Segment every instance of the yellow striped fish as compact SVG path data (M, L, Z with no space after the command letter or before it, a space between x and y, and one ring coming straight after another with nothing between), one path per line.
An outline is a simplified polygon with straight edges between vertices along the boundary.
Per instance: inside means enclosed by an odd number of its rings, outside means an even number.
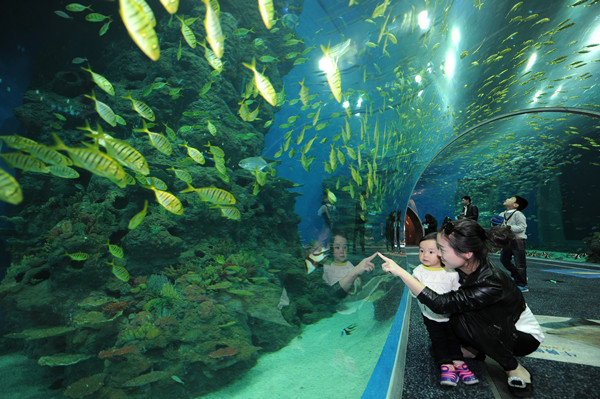
M81 69L90 73L92 77L92 79L100 88L106 92L111 95L114 95L115 93L114 89L110 81L103 76L99 74L94 72L91 69L91 65L90 67L88 63L88 68L82 67L81 68Z
M326 77L331 91L333 95L337 102L341 102L342 96L341 81L340 72L337 63L337 59L335 59L328 54L330 50L329 45L326 49L322 44L321 48L329 64L326 71Z
M68 253L66 250L65 253L61 256L67 256L73 260L78 261L83 261L89 259L89 254L84 252L82 252Z
M166 155L171 155L172 151L172 147L170 142L167 137L159 133L152 132L148 130L146 123L143 121L143 129L133 129L134 132L143 132L148 134L151 144L158 150L162 153Z
M135 185L135 179L129 174L125 172L125 180L127 185Z
M137 178L141 185L146 186L151 186L158 189L159 190L166 190L168 186L167 185L164 181L156 177L151 176L147 177L142 176L138 175Z
M235 197L230 193L224 190L215 187L211 187L195 188L190 184L188 182L188 188L180 192L183 193L195 191L198 195L203 201L210 202L216 205L232 205L236 203Z
M144 13L146 17L150 22L152 27L155 27L157 22L156 21L155 17L151 8L147 3L145 0L132 0L135 2L142 8Z
M178 10L179 0L160 0L162 4L167 11L167 12L171 14L175 14Z
M169 139L173 141L177 140L176 132L165 123L163 121L163 124L165 127L166 132Z
M147 199L144 203L144 205L143 209L131 218L128 224L128 229L132 230L134 229L141 224L145 217L147 212L148 204L148 203Z
M34 146L39 145L36 141L17 135L1 135L0 139L6 143L6 145L14 149L21 150Z
M105 262L109 265L112 266L112 272L115 277L124 282L128 282L130 278L130 277L129 273L125 267L118 265L114 264L114 260L110 262Z
M222 62L208 46L206 46L205 42L201 42L203 43L199 43L205 50L204 56L207 61L211 67L215 70L219 72L222 72L223 68L223 66Z
M52 165L63 166L67 166L72 165L72 161L69 158L55 150L42 144L36 144L38 145L27 147L23 151L27 152L41 161Z
M204 146L209 147L209 151L215 158L219 158L223 159L225 157L225 153L220 147L211 145L210 142L207 142L209 143Z
M125 26L131 37L139 48L153 61L159 60L160 54L160 50L157 36L154 30L155 21L152 13L150 9L151 19L147 12L149 7L144 0L119 0L119 11Z
M218 2L218 0L209 0L211 6L218 18L220 15L220 6Z
M259 106L257 105L256 109L253 111L251 111L247 118L249 122L256 120L257 117L259 112Z
M107 154L118 162L134 171L143 175L149 175L149 167L147 162L141 153L140 153L127 142L112 138L104 140Z
M231 206L219 206L219 210L220 209L223 216L229 219L234 220L239 220L241 219L241 215L240 211L236 208Z
M162 206L168 211L177 215L180 215L184 213L183 206L177 197L170 193L165 191L159 190L154 187L149 188L154 191L156 198L158 203Z
M146 119L150 121L155 121L155 115L153 111L147 104L142 101L132 98L130 91L127 96L120 96L125 99L129 99L132 103L132 108L141 116Z
M215 158L215 167L220 174L225 175L227 174L227 170L225 165L225 161L221 158Z
M94 12L93 12L91 13L90 13L85 16L85 20L91 22L102 22L107 19L110 19L110 17L106 15Z
M320 114L322 107L319 107L313 119L312 124L314 126L316 125L319 119Z
M20 203L23 199L22 191L19 184L14 177L7 172L0 168L0 200L7 202L11 204L16 205Z
M273 0L258 0L259 10L264 23L266 27L270 30L274 23L274 9Z
M187 143L185 144L179 144L179 146L185 147L187 150L187 154L197 163L201 165L205 164L205 159L202 153L198 150L194 148L187 145Z
M116 120L116 116L113 110L106 104L96 99L94 91L92 89L92 95L84 95L84 96L93 100L95 104L95 108L100 117L113 127L115 127L117 123Z
M299 93L300 99L300 100L304 106L308 106L309 104L309 89L304 84L305 79L304 79L300 82L301 88Z
M267 173L264 172L257 169L254 170L250 172L254 175L255 175L257 182L260 186L264 186L266 184L267 178Z
M174 172L176 177L180 180L184 182L189 183L191 184L193 179L190 173L185 170L181 169L177 169L173 167L166 169Z
M67 166L59 165L49 165L48 168L49 172L53 175L57 177L73 179L77 178L81 175L75 170Z
M121 259L124 257L124 253L122 248L117 245L109 243L111 242L109 241L104 245L108 246L109 252L114 256Z
M240 108L239 113L243 121L250 122L255 121L257 117L259 112L259 106L257 105L256 109L252 111L250 111L250 110L245 103L243 103Z
M207 128L210 134L214 136L216 136L217 132L217 130L214 124L209 120L207 123Z
M275 106L277 105L277 95L275 90L268 78L256 70L256 65L255 58L252 59L252 64L243 63L244 66L253 71L255 84L259 91L261 95L270 105Z
M180 20L181 26L181 32L186 42L191 48L195 48L197 45L197 40L195 35L191 29L186 23L184 19L178 16L176 17Z
M0 157L6 161L12 168L21 169L26 172L49 173L47 166L40 160L32 156L25 154L21 152L14 152L8 153L0 154Z
M244 122L245 121L249 121L250 111L244 99L241 103L238 113Z
M96 175L107 178L112 181L123 189L127 184L127 179L126 174L118 162L97 149L92 147L85 148L67 147L56 134L53 134L58 149L66 151L73 162L77 166L87 170Z
M93 138L95 144L105 147L106 145L106 140L114 139L112 136L104 132L100 125L97 122L97 130L93 130L90 126L88 121L86 120L86 127L77 127L77 129L82 130L89 131L91 134L85 136Z
M222 32L219 17L211 5L211 0L204 0L203 1L206 7L205 28L206 33L208 42L213 51L217 58L222 58L224 51L224 40L225 38ZM214 2L218 4L216 0L212 0Z

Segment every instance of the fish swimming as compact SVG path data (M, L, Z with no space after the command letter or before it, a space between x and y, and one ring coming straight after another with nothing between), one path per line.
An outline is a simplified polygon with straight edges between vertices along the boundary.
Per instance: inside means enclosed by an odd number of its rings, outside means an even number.
M260 157L252 157L246 158L241 160L238 165L242 168L251 171L256 171L254 170L262 171L269 165L263 158L259 156Z
M23 199L22 191L20 186L16 179L12 175L0 168L0 200L16 205L20 203Z
M326 258L328 253L329 249L322 247L316 247L312 253L308 255L305 259L307 274L311 274L316 268L322 266L321 261Z
M342 330L341 335L342 336L347 335L351 335L353 330L357 327L357 324L355 323L353 323L351 324Z

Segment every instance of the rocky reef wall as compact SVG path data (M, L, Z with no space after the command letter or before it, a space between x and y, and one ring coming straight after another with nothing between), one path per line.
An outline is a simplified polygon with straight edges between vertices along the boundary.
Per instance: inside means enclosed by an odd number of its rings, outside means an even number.
M180 21L163 11L158 1L149 3L155 12L161 55L156 62L149 60L128 37L114 2L92 1L94 12L110 16L109 29L99 36L99 26L74 13L69 21L34 13L27 14L41 30L53 36L37 60L37 69L21 106L13 110L26 130L13 133L61 151L54 134L70 149L98 145L104 134L129 144L146 158L150 172L147 176L133 176L124 188L110 179L77 167L79 177L67 179L44 173L18 170L16 175L25 199L3 218L14 226L14 236L6 241L11 263L0 286L0 298L7 329L1 348L16 349L39 361L40 367L51 367L52 389L72 398L106 398L191 397L217 389L253 365L261 352L278 350L297 334L302 323L312 323L332 313L334 300L318 275L306 278L297 227L300 219L293 211L297 195L289 190L295 183L278 177L274 168L265 169L264 174L237 166L242 159L261 156L266 132L277 109L251 91L252 72L241 64L263 57L259 67L280 94L285 92L280 80L294 64L280 55L287 51L303 51L303 43L284 47L285 37L296 37L293 27L280 23L269 32L263 24L255 3L220 0L221 27L226 38L222 73L210 67L202 46L190 47L182 36ZM191 178L191 187L218 188L233 196L239 216L230 216L195 191L174 173L184 169ZM201 2L182 0L177 14L191 28L198 41L203 43L205 6ZM184 213L177 215L158 202L157 184L180 200ZM170 156L156 149L144 129L163 134L173 146ZM99 116L97 100L109 105L122 122L111 127ZM145 121L126 96L145 102L154 112L155 121ZM115 96L101 90L84 66L111 81ZM146 216L133 230L129 222L148 202ZM206 159L203 165L192 159L187 146L200 150ZM259 113L254 119L241 117L240 103ZM298 3L288 11L300 14L302 3ZM219 162L216 146L225 154ZM284 7L275 1L277 11Z

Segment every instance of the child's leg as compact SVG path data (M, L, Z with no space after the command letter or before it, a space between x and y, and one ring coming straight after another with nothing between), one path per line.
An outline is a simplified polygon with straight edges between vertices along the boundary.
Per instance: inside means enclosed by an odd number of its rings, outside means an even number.
M452 358L447 351L446 339L446 335L445 331L449 323L437 322L423 316L424 321L430 337L434 359L439 366L441 371L441 375L440 384L448 386L456 386L459 378L455 367L452 362Z
M448 351L448 346L446 341L447 337L447 330L451 330L448 322L437 322L423 316L423 319L431 340L432 346L432 350L434 359L438 365L447 364L452 364L452 360L456 359L455 353ZM460 354L460 347L459 352Z
M452 328L450 322L439 323L445 336L446 350L454 365L460 379L464 383L468 385L475 384L479 382L477 378L469 369L467 365L464 361L460 343Z
M443 333L445 338L445 342L446 350L448 357L454 361L458 360L463 362L464 358L461 348L461 344L451 325L449 321L444 323L439 323L443 329Z

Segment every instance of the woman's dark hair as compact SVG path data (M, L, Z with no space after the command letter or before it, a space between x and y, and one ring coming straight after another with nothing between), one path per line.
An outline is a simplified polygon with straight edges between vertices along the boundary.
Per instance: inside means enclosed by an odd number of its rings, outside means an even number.
M419 244L424 241L429 240L436 240L438 232L434 232L426 235L419 240Z
M471 219L462 219L460 220L450 221L442 225L440 234L443 234L448 241L451 248L457 252L462 253L473 252L473 261L481 264L486 263L490 244L498 248L504 248L509 246L511 241L514 237L514 233L507 227L495 226L488 230L484 229L475 221Z

